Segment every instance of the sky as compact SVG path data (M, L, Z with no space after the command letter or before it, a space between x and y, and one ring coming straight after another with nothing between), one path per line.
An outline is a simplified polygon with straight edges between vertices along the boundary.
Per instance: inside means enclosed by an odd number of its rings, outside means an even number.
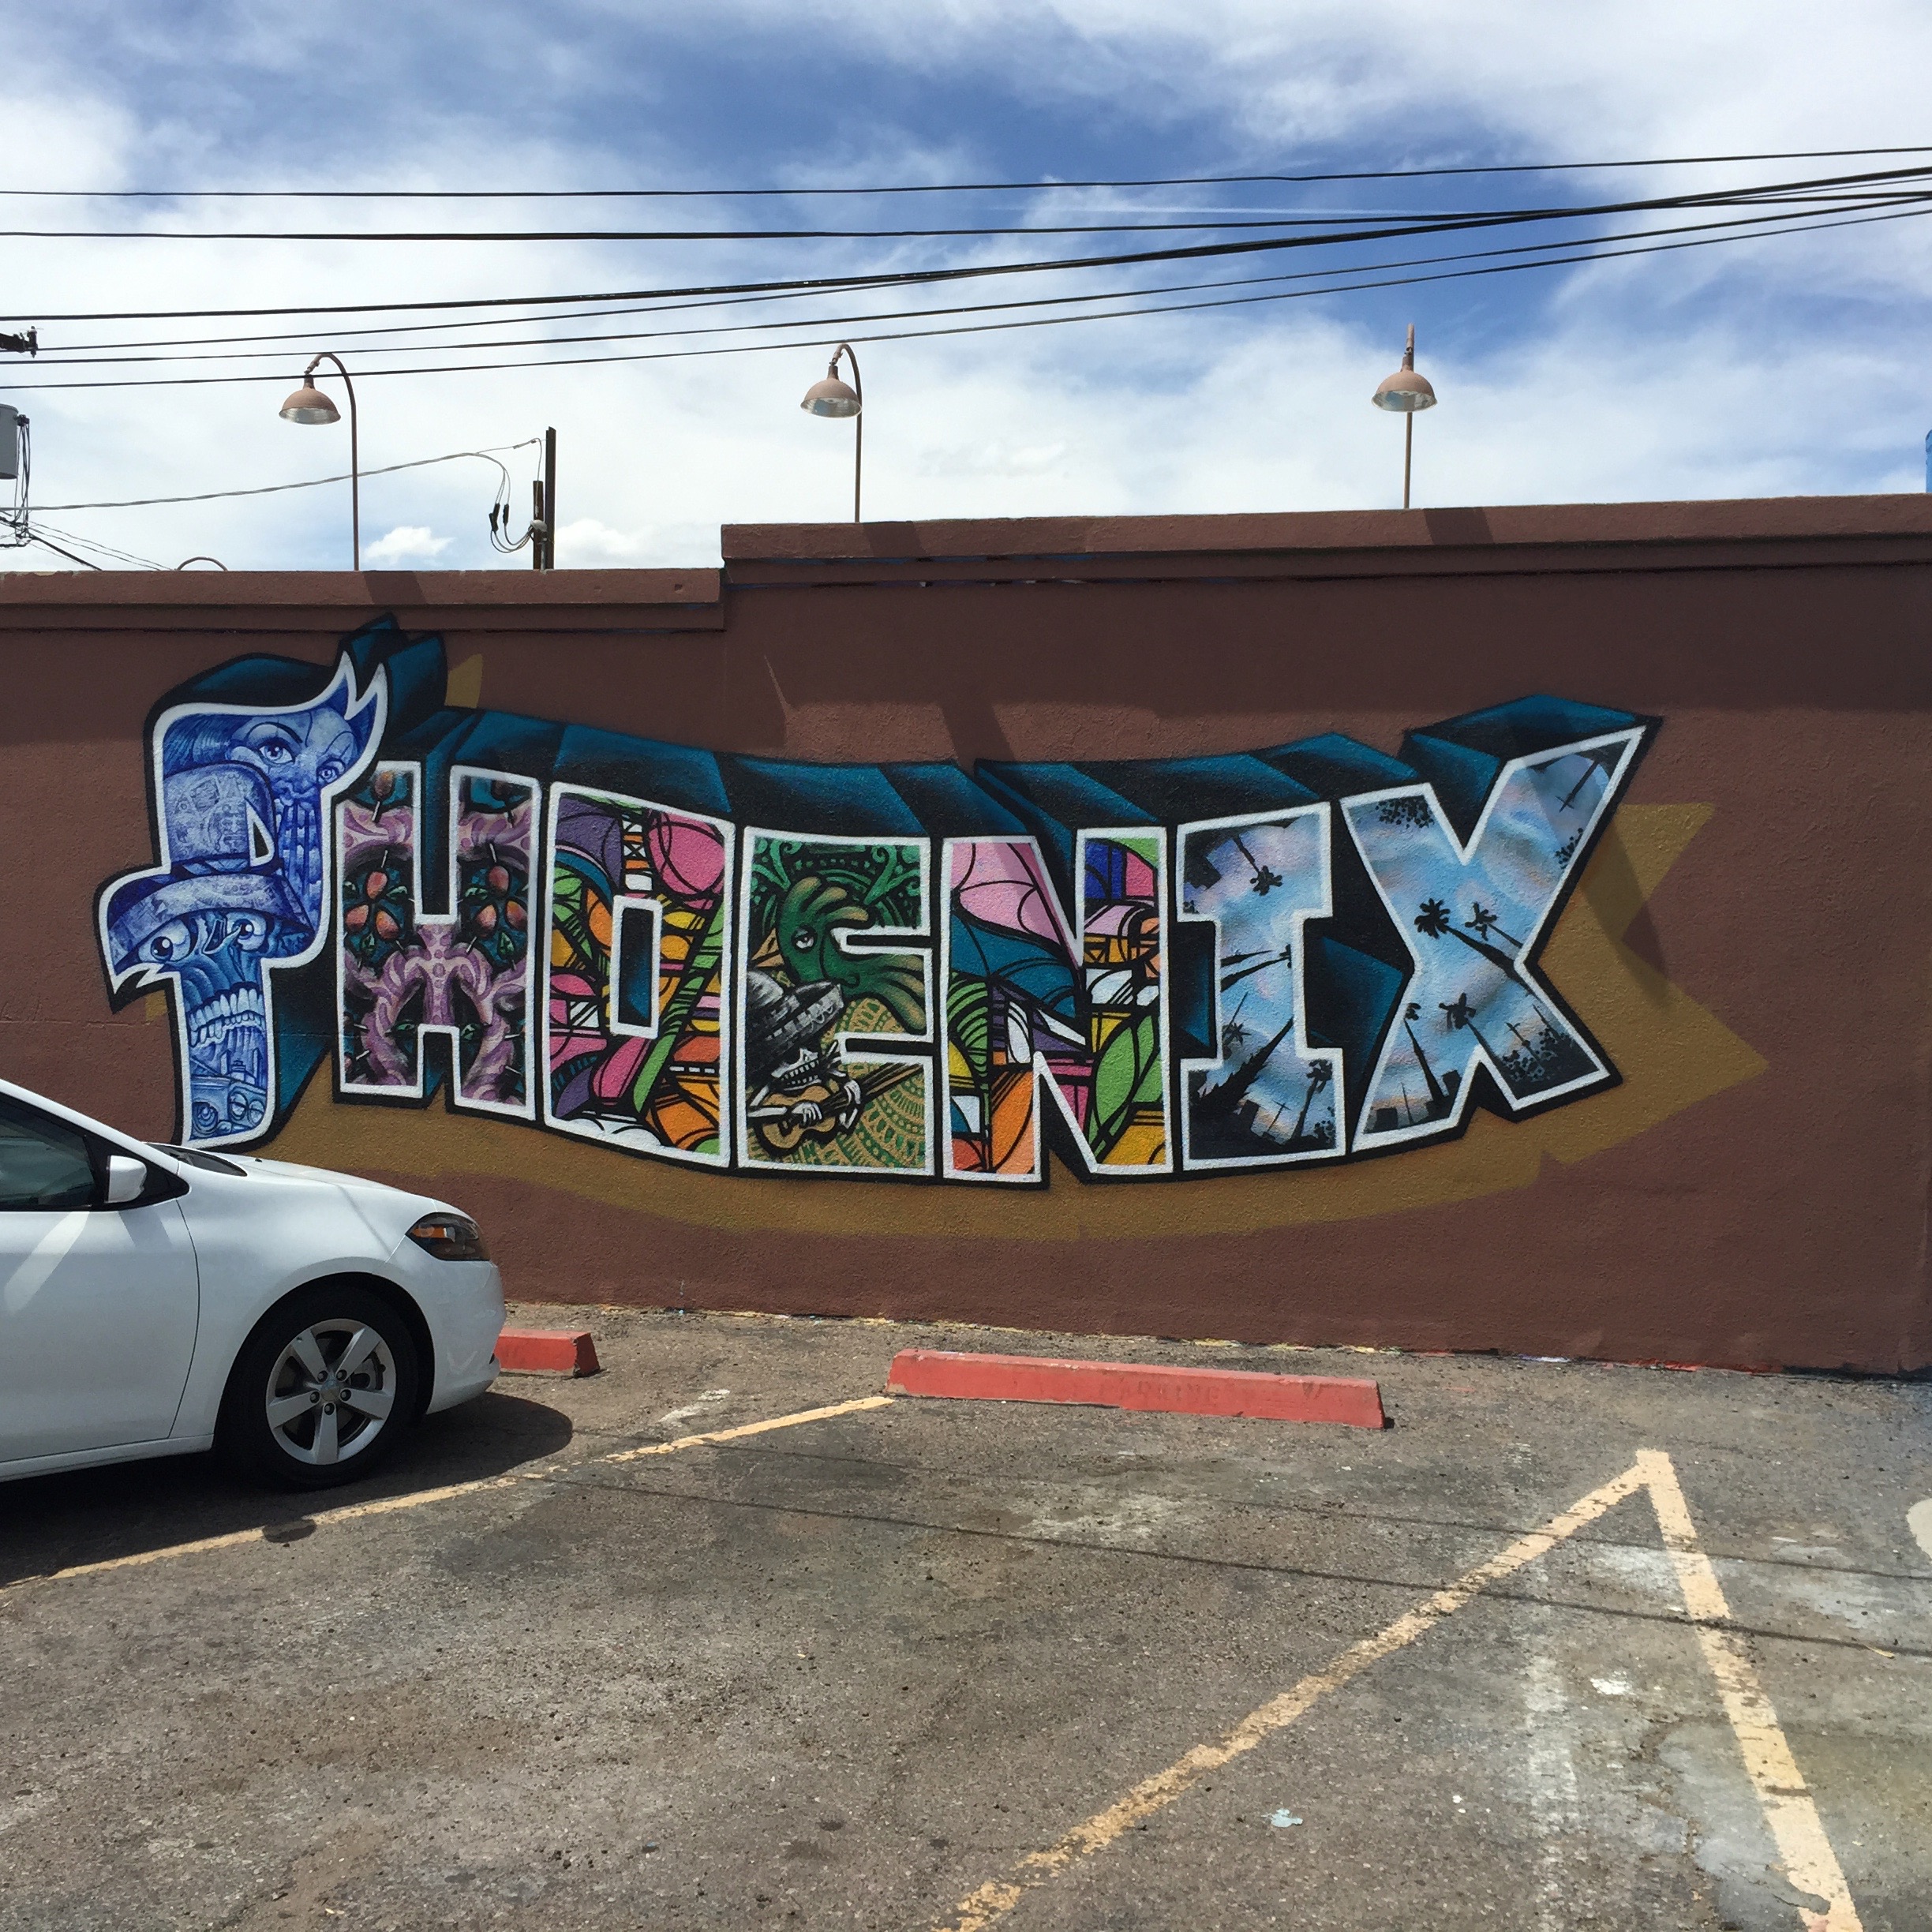
M137 228L133 238L0 236L0 330L39 324L43 360L0 357L0 395L32 417L36 522L168 567L197 554L241 568L348 567L347 486L167 507L69 507L298 481L347 469L347 428L290 425L275 412L313 351L335 348L356 371L365 470L470 449L504 449L516 530L526 522L537 436L558 432L561 567L714 562L721 523L835 521L850 515L852 430L797 406L842 332L863 364L867 519L1354 508L1400 501L1402 421L1368 406L1411 324L1441 404L1416 423L1415 501L1426 506L1920 491L1932 402L1919 378L1932 253L1923 218L1510 274L988 333L889 340L905 321L826 328L818 318L1066 292L1037 277L794 301L755 354L388 375L413 358L342 332L380 317L162 323L47 320L68 314L553 294L982 264L1145 244L1131 237L636 242L274 242L182 238L191 229L933 227L1456 209L1598 200L1854 170L1882 162L1751 163L1672 171L926 197L805 198L802 188L1413 169L1932 144L1920 77L1932 64L1932 12L1902 2L1606 0L1586 9L1490 0L806 0L294 4L182 0L155 9L69 0L0 24L9 92L2 189L84 189L88 199L0 198L0 228ZM496 466L475 457L365 481L364 564L403 568L526 567L489 545ZM779 198L660 202L114 201L103 190L781 188ZM597 323L463 318L440 340L539 345L414 357L417 364L687 350L759 340L717 335L546 350L546 336L771 318L745 307ZM114 376L250 373L250 381L63 389L58 356L81 345L245 332L279 335L259 361L114 365ZM1309 258L1252 257L1131 269L1077 286L1139 288L1290 271ZM1511 239L1358 249L1357 262ZM42 549L11 549L0 568L72 567Z

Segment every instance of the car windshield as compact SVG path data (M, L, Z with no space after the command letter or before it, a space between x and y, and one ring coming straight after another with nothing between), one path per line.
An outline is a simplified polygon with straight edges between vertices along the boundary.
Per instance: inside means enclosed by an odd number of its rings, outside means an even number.
M245 1177L248 1170L235 1162L206 1151L174 1144L157 1142L148 1144L170 1158L202 1170L234 1176Z

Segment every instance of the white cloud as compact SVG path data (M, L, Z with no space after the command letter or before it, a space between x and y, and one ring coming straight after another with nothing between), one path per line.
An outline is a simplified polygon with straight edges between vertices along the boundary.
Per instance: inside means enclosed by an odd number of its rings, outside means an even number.
M646 560L646 541L637 534L614 530L595 518L585 518L561 523L557 534L558 561L560 567L632 564Z
M365 546L365 560L377 564L436 558L450 547L451 539L436 537L427 526L399 525L372 544Z

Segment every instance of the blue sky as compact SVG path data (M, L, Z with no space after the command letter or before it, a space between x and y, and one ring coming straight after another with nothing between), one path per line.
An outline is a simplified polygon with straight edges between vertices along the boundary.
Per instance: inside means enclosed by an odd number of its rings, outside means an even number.
M1607 3L1586 9L1458 0L1200 0L1184 9L1142 0L1020 6L707 0L707 5L181 5L142 11L73 0L0 34L10 78L6 185L73 188L770 186L1396 167L1932 141L1918 79L1932 55L1932 15L1905 5ZM1351 507L1397 500L1401 425L1367 403L1413 320L1443 405L1417 425L1418 503L1597 500L1919 489L1932 400L1916 395L1930 257L1918 220L1560 270L1042 330L866 345L867 515L879 517ZM564 564L710 561L721 522L837 519L849 506L850 432L796 408L826 352L796 346L754 355L367 380L361 388L365 466L560 432ZM1019 238L937 242L284 244L209 241L0 240L0 299L28 320L66 312L555 292L1011 259L1040 245ZM1656 191L1616 173L1589 177L862 202L146 204L0 200L9 227L899 226L1230 208L1395 211ZM0 365L35 425L35 500L44 507L292 481L346 467L345 432L291 427L275 410L310 350L344 345L316 324L259 384L22 392L56 370ZM237 567L333 567L347 561L345 489L223 504L52 511L45 521L159 563L206 551ZM365 554L403 567L484 567L493 471L474 460L366 483ZM47 345L239 330L244 324L43 324ZM1129 273L1141 283L1268 272L1252 262ZM1776 176L1762 164L1685 176L1701 186ZM915 305L897 297L820 304L822 314ZM528 504L529 451L509 456L519 513ZM378 347L347 347L352 368L393 366ZM46 552L6 551L0 567L47 567Z

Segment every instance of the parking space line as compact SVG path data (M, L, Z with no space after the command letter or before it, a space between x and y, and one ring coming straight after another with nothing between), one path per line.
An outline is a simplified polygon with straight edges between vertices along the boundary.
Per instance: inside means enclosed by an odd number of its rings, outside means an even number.
M692 1447L739 1440L807 1423L892 1406L894 1398L875 1395L782 1417L683 1437L666 1443L648 1444L592 1459L598 1462L617 1463L669 1453Z
M1126 1832L1183 1795L1204 1777L1248 1752L1383 1657L1413 1642L1464 1606L1489 1584L1522 1567L1631 1496L1643 1485L1642 1471L1634 1465L1544 1525L1512 1543L1374 1634L1349 1647L1324 1670L1311 1674L1248 1716L1218 1743L1198 1745L1170 1766L1135 1786L1125 1796L1067 1832L1057 1843L1021 1860L1013 1879L987 1882L961 1902L944 1932L983 1932L1009 1915L1027 1892L1113 1843Z
M1380 1660L1415 1642L1496 1582L1522 1568L1638 1492L1648 1492L1691 1622L1743 1756L1746 1769L1793 1889L1822 1901L1823 1910L1800 1908L1805 1932L1863 1932L1847 1884L1777 1718L1730 1623L1730 1611L1709 1560L1703 1553L1670 1456L1663 1451L1641 1451L1631 1467L1451 1584L1249 1715L1217 1743L1199 1745L1045 1848L1023 1857L1009 1878L987 1881L962 1901L939 1932L987 1932L1011 1914L1029 1891L1075 1866L1187 1793L1203 1777L1254 1748Z
M0 1587L0 1596L32 1584L64 1582L151 1565L158 1562L260 1543L288 1541L288 1530L298 1528L304 1537L313 1530L550 1478L601 1462L623 1462L736 1440L890 1406L893 1398L874 1395L586 1458L580 1463L560 1463L318 1511L284 1523L256 1527L62 1568L37 1576L24 1576Z
M1806 1932L1861 1932L1861 1923L1846 1881L1781 1726L1739 1637L1730 1627L1731 1610L1710 1560L1700 1547L1689 1509L1669 1455L1646 1450L1638 1458L1684 1603L1741 1751L1747 1772L1784 1863L1784 1874L1795 1890L1825 1901L1824 1911L1801 1908Z

